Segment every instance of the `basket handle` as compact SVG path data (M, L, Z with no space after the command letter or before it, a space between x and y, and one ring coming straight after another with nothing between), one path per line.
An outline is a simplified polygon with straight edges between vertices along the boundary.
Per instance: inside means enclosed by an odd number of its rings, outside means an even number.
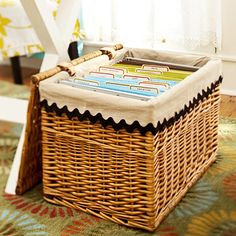
M74 66L75 66L89 60L102 55L107 55L109 58L110 61L114 56L115 55L115 51L119 50L123 48L123 45L121 44L117 44L112 47L105 47L93 52L80 57L70 62L63 62L57 65L63 71L67 71L70 76L74 76L76 73Z
M105 47L100 49L100 51L101 51L103 55L107 55L109 58L110 61L113 57L114 59L115 53L115 51L119 50L123 48L123 45L121 44L117 44L112 47Z
M102 55L107 55L109 58L110 59L113 57L114 53L114 51L117 51L123 48L123 45L121 44L117 44L112 47L107 47L105 51L105 49L101 49L85 55L73 60L70 62L65 62L61 63L56 67L47 71L43 72L40 73L32 76L32 83L38 85L40 81L44 80L52 76L61 71L65 71L69 73L69 75L73 76L75 72L73 68L73 66L75 66L84 62ZM113 51L113 56L112 54Z
M74 76L76 73L76 72L72 63L67 62L63 62L57 65L62 71L66 71L70 76Z

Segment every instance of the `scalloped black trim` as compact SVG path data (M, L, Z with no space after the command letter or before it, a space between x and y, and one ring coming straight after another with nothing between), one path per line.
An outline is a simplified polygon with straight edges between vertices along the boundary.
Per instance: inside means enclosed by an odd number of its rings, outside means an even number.
M93 117L87 109L82 115L77 108L70 112L66 106L59 108L57 107L56 102L49 106L47 100L43 100L41 103L41 106L44 107L47 112L56 112L56 114L60 116L65 112L69 119L73 117L78 117L79 120L82 121L88 118L93 124L99 121L104 128L109 125L110 125L117 131L124 128L129 132L133 132L137 128L143 136L146 132L151 131L153 135L164 130L167 126L168 127L172 125L182 117L183 117L187 114L206 98L207 99L214 91L219 84L222 83L223 78L221 75L216 82L212 83L210 87L208 87L206 91L202 89L202 94L198 93L196 98L194 97L192 101L190 101L188 107L186 104L184 107L179 113L176 112L174 116L167 120L165 119L161 124L160 120L155 127L150 122L146 127L141 126L137 120L130 125L126 123L123 118L119 123L115 123L112 116L105 120L100 113L94 116Z

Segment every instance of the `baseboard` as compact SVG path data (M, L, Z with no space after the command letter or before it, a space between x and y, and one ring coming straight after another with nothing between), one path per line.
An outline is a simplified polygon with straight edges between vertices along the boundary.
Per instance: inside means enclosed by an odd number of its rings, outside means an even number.
M236 90L222 89L221 90L221 94L226 95L232 96L236 96Z

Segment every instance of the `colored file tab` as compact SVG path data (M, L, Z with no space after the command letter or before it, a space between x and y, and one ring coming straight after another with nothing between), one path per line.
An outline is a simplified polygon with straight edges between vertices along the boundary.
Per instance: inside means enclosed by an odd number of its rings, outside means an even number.
M144 75L148 76L152 79L157 79L155 78L162 79L168 79L178 81L180 81L184 79L188 76L192 74L192 72L179 70L174 70L164 71L159 68L159 70L155 70L152 68L151 70L151 66L148 70L148 67L143 65L142 66L117 63L119 64L114 64L113 67L124 68L128 69L128 73L131 73Z
M144 65L133 65L119 63L112 66L100 66L96 71L92 71L86 76L82 78L73 78L63 79L60 83L67 85L84 89L112 94L118 96L122 96L129 97L137 99L145 100L145 101L153 97L156 97L170 89L191 73L192 72L188 72L179 70L171 70L168 66L162 65L142 64Z
M163 72L167 72L170 71L170 68L167 66L151 65L149 64L146 65L145 63L143 66L142 64L142 69L149 70L149 71L151 70Z
M137 94L147 96L157 96L159 92L159 89L155 88L153 88L153 89L148 86L138 84L143 81L141 80L135 80L137 81L132 80L128 80L122 81L118 79L112 79L100 78L89 76L88 76L83 79L79 78L74 78L76 79L69 78L63 81L63 79L61 82L68 85L72 85L75 84L83 86L98 87L115 91L119 91L124 92ZM161 92L164 92L163 88Z
M147 101L151 99L152 98L151 96L147 96L139 94L132 93L120 91L116 91L105 88L97 87L95 86L83 85L73 82L72 82L68 80L61 80L60 83L64 85L70 86L76 88L83 89L89 91L97 92L103 94L110 94L114 96L124 97L126 98L130 98L143 101Z
M120 79L130 80L134 80L141 79L143 81L148 81L151 79L147 76L134 75L130 74L126 74Z
M90 76L91 76L99 78L108 78L106 79L111 78L115 78L115 75L111 73L99 72L90 72Z
M134 79L130 77L129 77L125 79L115 78L109 79L111 78L102 78L90 76L84 77L89 81L94 81L99 82L99 86L104 87L109 83L112 84L117 84L121 86L126 85L130 86L131 85L142 86L140 85L145 86L145 82L150 81L146 78L148 77L138 77ZM168 89L176 85L176 83L175 81L163 80L158 80L157 78L157 80L150 82L147 87L151 88L151 85L156 88L158 87L160 90L160 92L164 92Z
M126 73L127 73L127 69L123 68L116 68L112 67L100 66L99 68L99 72L106 73L112 73L114 75L122 75Z

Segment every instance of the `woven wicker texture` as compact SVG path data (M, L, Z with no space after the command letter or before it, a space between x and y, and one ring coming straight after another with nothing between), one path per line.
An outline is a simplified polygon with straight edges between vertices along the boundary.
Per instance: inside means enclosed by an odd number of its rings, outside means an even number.
M34 186L41 181L42 177L42 160L41 155L42 157L41 144L41 111L39 101L39 93L38 89L36 85L32 84L31 89L31 93L28 106L27 117L27 121L25 135L24 144L22 152L21 166L19 172L19 176L16 189L16 194L22 194L27 190Z
M154 135L149 132L144 137L137 131L129 133L125 130L116 131L111 127L104 128L100 123L92 124L89 120L79 121L77 117L70 119L64 114L59 116L55 113L42 110L42 139L43 161L43 191L46 200L52 203L63 205L78 209L115 222L124 225L153 231L180 200L187 191L200 177L215 159L217 148L217 139L219 112L219 86L211 95L173 125Z
M29 102L27 114L27 119L25 135L20 167L19 174L16 191L17 194L22 194L34 186L42 180L42 161L41 138L41 117L40 98L38 87L40 82L58 73L63 70L68 71L70 67L74 66L91 59L99 56L103 54L107 54L111 53L107 50L103 52L99 50L85 55L68 63L68 68L66 67L59 66L32 76L31 92ZM123 45L119 44L115 44L110 50L119 50L123 48Z

